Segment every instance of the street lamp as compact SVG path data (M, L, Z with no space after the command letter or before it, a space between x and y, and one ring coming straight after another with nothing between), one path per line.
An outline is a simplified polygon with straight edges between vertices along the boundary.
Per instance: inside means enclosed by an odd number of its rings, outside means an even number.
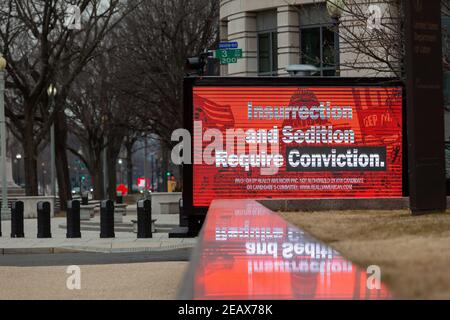
M56 194L55 163L56 159L55 154L55 131L54 124L55 118L53 118L53 119L50 132L51 148L50 152L51 152L51 161L50 165L51 177L51 191L53 198L54 196L55 198ZM55 98L57 94L57 90L55 86L52 84L50 84L47 90L47 93L50 99L50 109L51 113L53 113L55 109Z
M6 173L6 122L4 104L5 79L4 72L7 62L0 53L0 131L1 141L0 145L1 149L1 156L0 163L1 161L1 166L0 170L2 179L2 194L1 217L9 220L10 212L8 205L8 189Z
M108 120L105 114L102 118L103 136L103 142L104 144L102 153L103 163L103 185L104 197L107 198L108 196L108 187L109 189L108 182L108 164L107 160L108 152L108 137L106 129Z
M18 181L17 181L19 186L21 185L20 176L20 160L22 159L22 155L21 154L17 154L16 156L17 164L17 177Z
M344 10L345 4L344 0L328 0L326 5L328 13L333 21L334 31L335 58L336 71L336 75L340 75L340 59L339 32L339 28L340 20L342 16Z
M120 179L119 183L122 184L123 182L123 171L122 167L123 161L122 159L118 159L118 163L120 167Z
M45 163L43 162L41 163L42 171L42 195L45 196L46 194L46 177L47 171L45 169Z

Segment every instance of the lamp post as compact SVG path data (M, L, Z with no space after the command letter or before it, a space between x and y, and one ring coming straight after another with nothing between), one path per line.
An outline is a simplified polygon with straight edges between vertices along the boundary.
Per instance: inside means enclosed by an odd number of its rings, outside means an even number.
M55 132L54 123L55 117L52 122L50 133L51 147L51 151L50 149L51 155L50 165L51 177L51 192L53 197L57 196L56 195L56 191L55 164ZM47 90L48 95L50 99L50 109L51 113L53 113L55 109L55 98L57 94L57 90L55 86L52 84L50 84Z
M109 198L108 191L108 164L107 160L108 152L108 139L107 132L106 127L107 129L107 122L108 120L105 114L102 118L103 130L103 144L104 144L102 153L103 171L103 183L104 195L104 199L108 199Z
M144 139L144 175L145 185L144 189L145 195L147 195L148 187L148 179L147 181L148 175L148 164L147 160L148 154L148 144L147 135L145 135ZM150 182L153 183L153 181Z
M20 172L20 162L22 158L22 155L21 154L17 154L16 156L17 164L17 178L18 182L17 180L19 186L21 185Z
M328 13L333 21L334 35L335 55L336 75L340 75L340 61L339 30L340 18L341 18L345 5L344 0L328 0L326 5Z
M119 184L122 184L123 182L123 173L122 169L123 161L122 159L118 159L118 163L120 167L120 177Z
M1 156L0 160L1 164L0 173L1 173L2 193L1 217L5 219L9 219L10 215L10 211L8 207L8 189L6 173L6 124L4 104L4 100L5 80L4 71L6 67L7 62L0 53L0 122Z
M45 169L45 163L43 162L41 163L42 173L42 195L45 196L46 194L46 177L47 171Z

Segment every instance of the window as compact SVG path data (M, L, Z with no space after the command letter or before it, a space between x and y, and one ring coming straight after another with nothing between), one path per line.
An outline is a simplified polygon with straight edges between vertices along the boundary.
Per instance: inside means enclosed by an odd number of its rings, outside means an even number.
M320 70L320 76L335 76L339 61L339 42L334 31L333 23L326 10L325 6L304 6L300 11L299 17L300 27L300 46L301 50L300 63L314 65Z
M278 68L278 57L277 32L265 32L258 34L258 73L261 75L276 75Z
M278 45L277 36L278 38L277 29L277 15L276 11L266 11L264 12L259 12L256 17L257 29L257 45L258 67L258 74L262 76L272 76L277 75L278 67Z
M318 27L314 27L302 28L300 33L301 39L301 63L313 65L319 68L321 76L336 76L336 52L338 51L338 47L335 42L335 35L329 26L320 26Z

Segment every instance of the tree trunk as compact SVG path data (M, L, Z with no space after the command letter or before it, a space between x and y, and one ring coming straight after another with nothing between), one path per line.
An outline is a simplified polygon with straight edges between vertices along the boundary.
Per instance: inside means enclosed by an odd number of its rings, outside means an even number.
M37 165L37 148L36 143L34 139L34 133L33 129L34 125L33 113L28 110L32 109L25 105L25 122L23 136L24 165L25 177L25 186L26 196L38 196L38 188Z
M177 188L180 193L183 189L183 181L184 181L183 177L184 177L183 173L184 165L180 165L179 167L178 165L179 173L179 181L177 187Z
M126 153L127 159L126 157L127 165L127 185L129 192L129 193L133 193L133 164L132 155L133 155L132 151L134 143L135 142L129 141L125 144L126 149Z
M169 149L166 145L165 143L161 143L162 161L161 167L162 171L162 180L163 178L162 185L162 192L168 192L168 183L167 179L168 179L167 173L169 168Z
M107 189L108 198L114 201L116 200L116 184L117 186L116 165L114 159L109 158L108 161L108 170L107 174L108 182L108 191Z
M114 200L116 199L117 171L117 167L116 166L118 158L122 144L122 137L115 136L111 136L108 138L107 159L107 168L108 188L107 192L109 199Z
M60 209L64 211L67 209L67 201L71 199L71 187L69 171L68 167L67 146L67 125L65 116L63 112L59 112L59 113L55 121L55 148L56 164L55 164L57 176L59 197L60 199Z
M93 187L94 191L93 194L93 198L96 200L104 200L103 181L103 170L101 158L100 156L95 162L95 163L92 167L93 171L89 170L92 178Z

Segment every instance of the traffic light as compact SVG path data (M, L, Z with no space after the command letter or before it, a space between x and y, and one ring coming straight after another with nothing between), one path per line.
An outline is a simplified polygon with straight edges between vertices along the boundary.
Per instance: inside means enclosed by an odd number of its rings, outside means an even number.
M170 171L167 171L166 174L167 177L171 177L172 175Z
M204 68L206 64L205 59L204 60L201 56L199 57L192 57L187 59L186 64L186 68L187 74L188 76L195 75L203 75L204 71Z
M205 73L205 67L207 67L207 73L206 75L210 76L215 75L214 66L214 60L214 53L211 51L202 53L196 57L191 57L186 60L186 72L187 76L203 76Z

